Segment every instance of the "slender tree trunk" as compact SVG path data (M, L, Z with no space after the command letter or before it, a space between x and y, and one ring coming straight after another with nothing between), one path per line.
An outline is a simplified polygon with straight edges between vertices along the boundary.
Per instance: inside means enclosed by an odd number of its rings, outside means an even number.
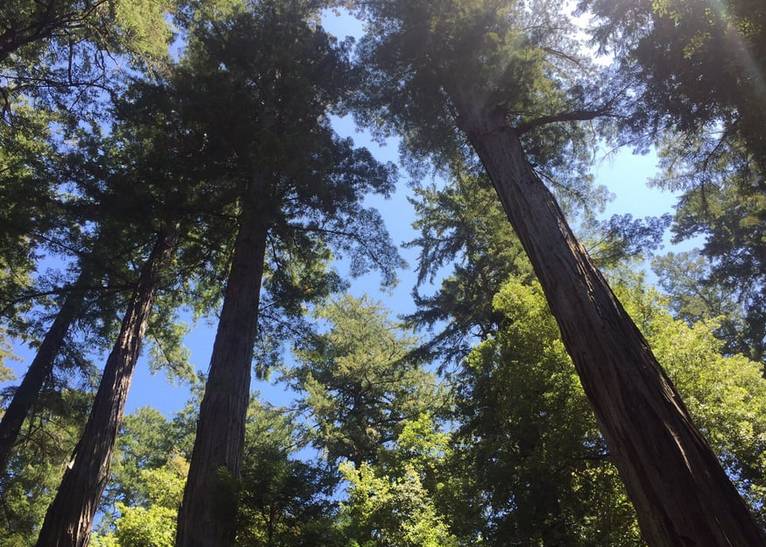
M652 353L647 343L583 248L575 238L553 196L531 169L517 134L497 120L461 107L461 123L493 182L508 216L530 259L561 331L562 336L636 510L644 539L652 546L748 546L764 544L763 538L746 505L730 481L707 442L694 425L678 393Z
M172 251L175 238L167 234L160 234L150 256L142 268L136 288L123 318L119 335L107 360L97 394L88 421L53 502L47 512L37 543L38 547L82 547L88 544L93 519L102 493L108 479L112 453L115 441L123 416L125 403L150 313L155 293L159 285L161 271Z
M69 330L81 311L84 299L85 289L90 280L90 273L84 268L63 302L55 319L49 328L23 380L16 391L0 422L0 476L5 476L10 455L19 435L22 425L36 401L45 382L52 372L55 359L59 354Z
M236 509L236 495L233 481L239 477L245 430L245 421L249 401L252 360L257 332L258 309L265 254L267 228L256 210L249 208L242 212L242 221L235 245L234 254L225 292L224 301L213 349L205 392L201 407L189 473L179 514L176 541L176 546L226 546L234 544Z

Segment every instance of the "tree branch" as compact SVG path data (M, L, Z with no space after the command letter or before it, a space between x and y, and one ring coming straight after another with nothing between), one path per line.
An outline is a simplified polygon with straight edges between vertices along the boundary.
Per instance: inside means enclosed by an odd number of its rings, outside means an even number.
M596 109L591 110L585 109L561 112L554 114L543 116L521 123L515 127L516 132L521 135L542 126L554 123L577 121L589 121L601 117L607 116L614 117L610 112L612 107L612 100L604 105Z

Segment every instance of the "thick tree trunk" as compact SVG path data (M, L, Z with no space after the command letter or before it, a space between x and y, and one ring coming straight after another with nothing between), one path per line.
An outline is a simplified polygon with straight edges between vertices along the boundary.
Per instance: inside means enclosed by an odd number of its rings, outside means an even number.
M462 109L462 125L494 184L507 214L531 261L560 329L563 338L637 512L643 538L652 546L748 546L764 544L763 538L746 505L727 476L709 445L694 425L679 395L652 353L647 343L583 248L576 240L553 196L531 169L517 134L488 116Z
M224 301L213 349L204 397L201 405L190 469L179 514L176 541L176 546L221 546L234 544L236 509L233 481L239 477L245 430L245 421L249 401L252 360L257 333L258 308L264 264L267 230L257 210L247 208L243 213L224 297Z
M0 476L5 476L9 458L17 439L23 423L35 403L46 380L51 374L55 359L59 354L69 330L79 314L83 305L85 289L90 279L88 270L83 270L67 295L55 319L49 328L23 380L15 392L0 422Z
M156 291L160 283L161 271L172 251L175 238L163 233L158 239L150 256L142 268L136 288L123 318L119 335L107 360L97 394L88 421L53 502L47 512L37 543L38 547L82 547L88 544L93 519L102 493L108 479L112 453L115 441L122 419L127 396Z

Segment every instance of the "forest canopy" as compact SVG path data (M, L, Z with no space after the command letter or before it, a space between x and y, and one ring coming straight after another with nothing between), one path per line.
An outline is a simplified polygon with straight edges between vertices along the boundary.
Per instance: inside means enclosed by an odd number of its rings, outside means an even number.
M0 488L0 547L328 546L355 547L766 545L766 65L766 6L755 0L349 0L9 0L0 5Z

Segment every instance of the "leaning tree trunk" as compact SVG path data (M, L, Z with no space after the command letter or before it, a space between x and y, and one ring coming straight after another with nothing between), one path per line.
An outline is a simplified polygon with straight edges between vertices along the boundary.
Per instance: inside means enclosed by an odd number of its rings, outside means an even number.
M82 270L77 280L69 291L54 320L50 326L22 382L16 390L0 422L0 476L5 476L9 458L17 439L23 423L35 403L46 380L51 374L55 359L60 353L69 330L79 314L83 305L85 289L91 277L87 270Z
M190 468L178 520L176 546L215 546L234 545L236 506L233 483L239 476L245 432L245 422L249 399L252 360L257 332L258 309L264 262L267 230L257 210L249 208L242 212L242 222L236 241L221 314L213 349L205 392L200 411Z
M645 540L652 546L747 546L764 544L763 538L748 509L705 439L695 427L681 398L657 361L643 336L625 311L584 249L575 238L553 196L532 170L516 132L489 116L462 107L461 123L493 182L506 213L529 257L560 329L565 346L572 359L637 513L640 527Z
M93 519L102 493L108 479L112 453L115 441L123 416L126 399L150 314L155 293L160 283L162 269L172 252L175 237L165 234L160 234L150 256L142 267L136 288L123 318L120 331L114 346L107 360L99 387L88 421L63 478L54 500L47 512L37 543L38 547L82 547L88 544Z

